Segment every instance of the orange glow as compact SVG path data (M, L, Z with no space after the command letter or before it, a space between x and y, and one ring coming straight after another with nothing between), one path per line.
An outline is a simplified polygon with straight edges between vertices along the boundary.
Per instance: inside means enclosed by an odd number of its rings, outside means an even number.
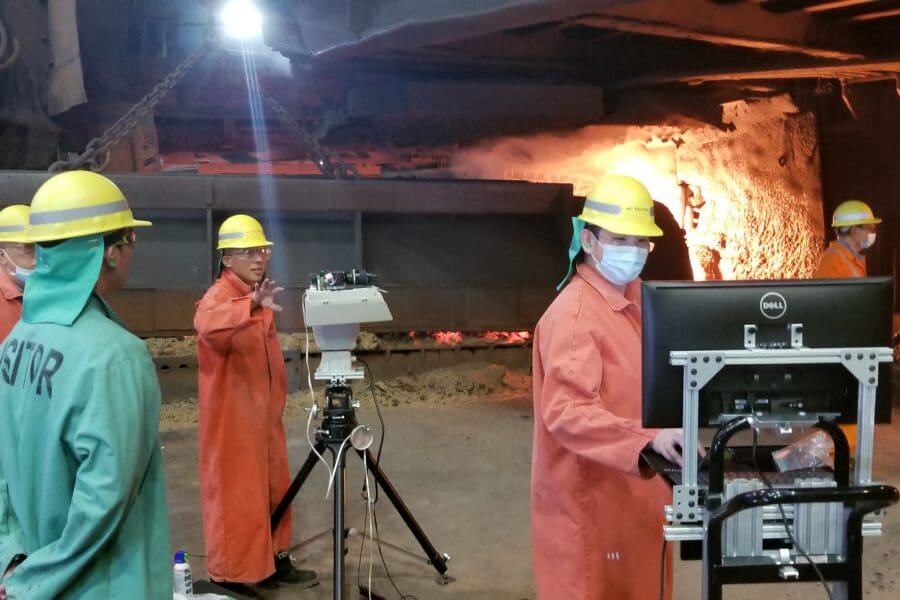
M519 331L515 332L505 331L489 331L482 334L480 337L487 341L506 343L521 343L530 339L531 334L527 331Z
M459 177L520 180L542 183L572 183L575 195L586 196L596 182L607 174L629 175L644 183L655 200L665 205L684 232L694 279L755 279L807 277L814 269L821 249L823 216L814 117L799 110L788 95L722 103L722 128L674 114L663 125L592 125L573 131L489 140L455 155L450 168Z
M677 174L676 143L669 138L670 132L661 128L648 128L617 126L590 126L569 134L545 134L523 138L505 138L460 154L454 161L453 169L461 176L494 179L522 180L540 183L572 183L576 195L585 196L600 178L608 174L620 174L635 177L647 186L654 199L666 205L681 226L684 212Z
M463 338L462 333L458 331L445 331L443 332L436 332L432 334L432 336L438 344L449 345L457 345L461 343Z
M409 340L417 347L426 347L432 344L440 346L483 346L487 344L501 344L518 345L527 343L532 337L531 331L497 331L475 332L447 331L411 331L400 335Z

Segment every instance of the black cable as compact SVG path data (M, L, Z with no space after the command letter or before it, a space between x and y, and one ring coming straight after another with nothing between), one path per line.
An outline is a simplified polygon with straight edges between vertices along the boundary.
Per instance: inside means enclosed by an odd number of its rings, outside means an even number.
M364 520L363 539L361 545L358 559L357 574L357 584L358 588L362 586L360 578L361 578L361 565L363 554L364 549L366 542L366 537L368 530L368 508ZM369 474L365 473L364 475L366 476Z
M360 358L357 358L357 361L363 364L369 376L369 388L381 427L381 434L377 453L375 459L375 467L379 467L386 434L386 427L381 410L380 404L375 391L374 377L371 369L367 362ZM379 496L378 486L376 483L374 496L372 503L377 503Z
M666 553L667 547L667 541L664 537L663 540L661 554L661 567L660 572L659 591L659 600L664 600L665 580Z
M364 521L363 538L358 559L357 578L358 587L361 587L360 576L361 578L361 564L364 550L366 543L366 535L368 531L368 509ZM369 377L369 385L373 398L373 402L377 406L377 402L374 390L374 378L370 367L367 362L360 358L356 359L363 364ZM382 428L379 445L378 457L379 461L383 444L385 435L385 425L379 409L378 413ZM366 494L366 502L369 502L368 494L371 493L371 489L366 491L365 482L363 485L363 493ZM377 481L374 486L376 500L378 492Z
M777 503L776 505L780 513L785 531L794 548L805 558L815 571L830 600L833 600L832 591L827 581L824 577L818 566L796 540L790 530L785 512L782 503ZM773 490L773 487L758 465L756 456L758 439L758 431L754 427L753 429L752 464L756 472L765 485L769 490Z
M378 551L386 574L393 587L402 600L419 600L417 597L411 594L403 594L394 581L387 566L380 541L380 535L378 529L377 517L374 505L372 509L373 527L377 544Z
M378 498L378 484L376 480L374 487L375 491L374 497L371 502L371 506L373 526L373 532L376 540L376 544L386 575L394 589L402 600L420 600L412 594L403 594L396 584L388 568L381 544L378 528L376 509L376 505ZM380 465L380 461L386 434L386 427L381 410L380 405L375 389L374 378L371 368L364 360L357 358L357 361L363 364L369 376L369 387L381 426L382 430L381 437L375 461L376 468ZM365 544L365 536L360 551L360 561L358 567L358 582L363 548ZM369 526L367 521L364 530Z

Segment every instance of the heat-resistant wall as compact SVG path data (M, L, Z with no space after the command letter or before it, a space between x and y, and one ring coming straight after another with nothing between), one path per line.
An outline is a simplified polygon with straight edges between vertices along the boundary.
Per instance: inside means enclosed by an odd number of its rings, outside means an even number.
M597 125L574 132L494 140L456 155L453 168L461 176L519 179L573 183L577 194L586 194L597 179L608 172L631 175L646 183L655 199L666 205L684 230L696 279L807 278L815 267L822 243L822 201L815 121L811 114L799 112L787 96L722 104L722 122L717 126L681 117L668 119L672 124L651 126Z
M707 127L688 132L677 150L678 173L680 180L688 185L685 191L687 231L697 274L705 278L743 279L762 278L804 278L810 276L816 266L822 243L822 197L814 116L808 113L799 113L786 96L768 100L732 102L723 106L723 121L730 129L723 131Z

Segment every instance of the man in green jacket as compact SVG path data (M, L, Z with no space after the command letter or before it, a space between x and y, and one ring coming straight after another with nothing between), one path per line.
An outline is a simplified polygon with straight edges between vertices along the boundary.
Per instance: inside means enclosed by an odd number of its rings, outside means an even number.
M78 171L56 175L43 184L32 200L29 231L36 245L36 268L25 289L22 318L0 347L0 577L0 598L38 600L61 598L115 599L119 598L172 599L166 500L158 431L160 392L153 363L145 344L127 331L102 297L123 287L131 264L137 228L151 223L135 220L120 189L97 173Z

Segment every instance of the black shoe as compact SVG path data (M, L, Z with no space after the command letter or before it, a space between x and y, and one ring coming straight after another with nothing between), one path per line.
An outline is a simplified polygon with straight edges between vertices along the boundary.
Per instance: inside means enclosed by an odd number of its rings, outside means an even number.
M254 598L252 599L265 598L259 592L248 584L237 582L221 581L213 580L209 580L216 586L223 588L238 595L239 597Z
M281 552L275 556L275 573L264 581L261 585L283 584L300 586L302 588L308 588L319 584L315 571L296 569L293 565L292 559L287 552Z

